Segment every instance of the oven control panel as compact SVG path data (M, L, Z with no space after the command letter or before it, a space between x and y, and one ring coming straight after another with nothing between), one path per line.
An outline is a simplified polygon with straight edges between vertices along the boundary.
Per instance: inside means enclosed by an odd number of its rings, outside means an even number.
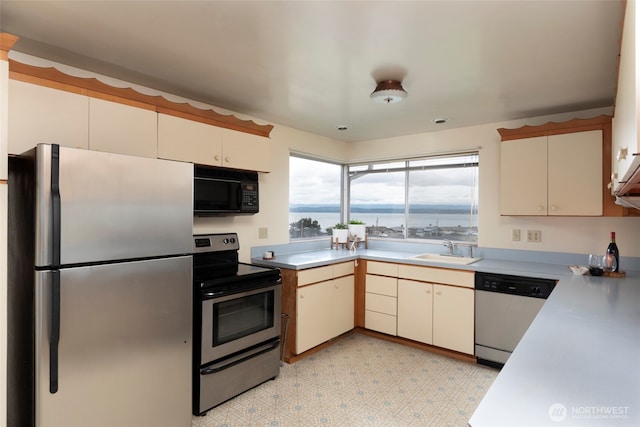
M202 234L193 236L193 253L209 252L232 251L237 251L239 248L239 243L237 233L225 233L221 234Z

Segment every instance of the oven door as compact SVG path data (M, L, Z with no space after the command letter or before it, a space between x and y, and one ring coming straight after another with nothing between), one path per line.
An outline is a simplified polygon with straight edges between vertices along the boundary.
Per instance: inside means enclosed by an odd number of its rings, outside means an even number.
M270 283L260 288L223 295L219 295L202 291L201 366L245 349L255 345L280 336L281 298L281 283Z

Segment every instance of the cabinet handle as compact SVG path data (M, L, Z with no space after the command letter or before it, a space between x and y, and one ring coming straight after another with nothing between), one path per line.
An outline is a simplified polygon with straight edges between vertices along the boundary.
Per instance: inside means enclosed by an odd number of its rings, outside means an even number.
M538 205L537 208L537 210L541 212L542 211L544 211L545 207L544 209L544 205Z
M337 289L339 289L339 285L337 284L338 283L334 284L334 287Z
M551 205L550 209L553 211L556 211L558 209L556 205Z
M302 294L300 294L300 299L303 299L304 297L304 295Z
M220 160L220 156L219 155L215 155L214 158L217 162L218 161Z
M427 289L425 290L426 294L430 294L431 292L431 290Z
M437 295L441 295L441 291L435 291L436 296Z
M224 160L227 164L228 163L230 162L230 158L229 157L225 157Z

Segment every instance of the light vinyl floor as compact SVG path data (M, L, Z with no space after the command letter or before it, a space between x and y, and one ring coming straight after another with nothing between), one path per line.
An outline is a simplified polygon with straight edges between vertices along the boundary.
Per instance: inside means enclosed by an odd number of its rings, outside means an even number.
M470 363L357 333L342 338L332 345L292 365L284 364L278 377L212 409L203 417L193 417L193 427L269 426L273 427L296 426L403 426L467 426L468 420L499 372L495 369Z

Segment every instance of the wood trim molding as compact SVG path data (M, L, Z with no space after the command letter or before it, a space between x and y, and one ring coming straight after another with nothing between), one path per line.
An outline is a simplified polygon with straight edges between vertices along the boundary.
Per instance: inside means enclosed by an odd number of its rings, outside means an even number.
M8 61L8 53L20 37L7 33L0 33L0 60Z
M212 109L201 109L186 103L179 103L171 101L159 95L154 96L141 93L130 87L126 88L120 88L108 85L95 78L88 78L72 76L64 73L53 67L38 67L9 59L9 78L66 91L152 110L161 113L197 121L219 127L269 138L273 125L260 125L250 120L242 120L232 115L226 115L218 113Z
M603 129L607 125L611 127L612 117L608 115L601 115L593 118L584 119L577 118L563 122L549 122L545 124L536 126L525 125L519 128L512 129L502 128L497 129L502 141L560 134Z

